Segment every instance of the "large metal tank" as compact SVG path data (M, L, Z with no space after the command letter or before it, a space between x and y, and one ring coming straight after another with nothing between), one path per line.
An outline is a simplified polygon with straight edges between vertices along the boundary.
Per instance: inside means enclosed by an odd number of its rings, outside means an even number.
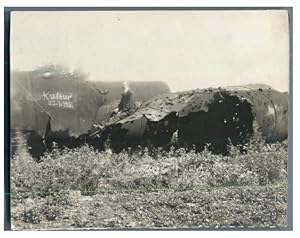
M247 142L257 131L261 131L264 138L269 142L286 139L288 132L288 94L279 92L266 85L247 85L234 87L199 89L173 93L168 93L154 97L143 105L131 115L119 121L107 125L103 135L104 137L109 135L110 139L115 147L120 148L144 143L160 146L164 146L170 143L174 135L181 146L189 146L194 145L199 149L203 148L205 144L210 144L210 148L217 152L223 152L227 150L227 145L230 141L235 145Z
M69 136L77 137L89 131L96 117L97 111L100 106L104 105L105 101L105 95L98 90L90 83L80 79L73 78L71 74L60 72L60 74L50 72L19 72L11 75L11 128L15 130L23 130L28 131L32 130L41 136L45 136L48 126L54 132L67 132Z
M27 144L29 150L33 155L38 156L42 154L46 148L45 139L56 138L63 138L68 143L73 143L74 139L67 141L71 138L76 138L89 132L96 117L98 108L105 104L105 93L100 89L96 89L91 83L87 82L73 73L64 71L62 68L51 67L31 71L13 72L10 78L11 92L10 96L11 104L10 113L11 139L11 149L13 154L18 145L18 138L22 135L28 143Z
M22 132L27 140L32 153L38 150L37 156L47 148L40 148L44 139L43 147L51 145L53 141L68 146L77 145L84 142L84 136L90 132L94 124L101 123L107 116L109 112L107 109L113 104L118 101L121 95L121 88L122 82L94 82L86 81L84 76L73 72L69 72L61 66L42 67L42 68L32 71L24 71L12 72L10 77L11 93L11 105L10 112L11 124L12 142L16 141L14 137ZM165 83L159 82L129 82L130 85L136 94L136 99L141 102L148 100L152 97L164 92L169 92L169 88Z

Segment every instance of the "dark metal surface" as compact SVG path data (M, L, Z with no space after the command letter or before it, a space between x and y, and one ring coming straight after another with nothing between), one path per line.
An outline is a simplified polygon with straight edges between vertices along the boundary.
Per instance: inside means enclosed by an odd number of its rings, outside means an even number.
M92 82L84 80L81 76L73 72L66 71L63 67L57 66L50 66L31 71L12 72L11 77L11 126L12 130L28 131L33 131L44 138L48 132L55 133L54 137L74 137L76 138L89 132L95 123L100 123L108 117L117 101L120 100L122 81L108 82ZM136 95L136 99L141 102L144 102L152 97L165 92L169 92L169 88L164 82L129 82L130 86Z
M219 150L224 150L229 139L235 144L244 142L259 130L267 141L273 141L286 139L288 130L288 94L279 92L266 85L247 85L243 86L238 86L222 88L214 88L190 90L182 92L161 94L155 97L144 104L131 115L123 119L109 125L109 129L115 127L123 131L119 134L125 135L124 140L129 139L132 137L139 138L140 141L149 139L156 142L165 136L165 140L161 140L161 144L170 142L173 134L177 131L179 139L182 144L198 144L202 146L207 143L213 144L214 147L223 147ZM138 121L147 121L147 126L140 127Z
M46 72L40 73L34 73L29 72L20 74L16 77L12 78L11 95L12 102L11 107L11 125L12 129L25 130L31 130L36 131L39 135L44 136L46 132L47 126L50 122L51 131L56 132L58 131L67 132L69 136L77 137L82 134L87 133L90 129L95 119L98 108L104 104L104 95L102 95L94 88L92 84L85 81L72 78L68 75L55 75L51 76Z

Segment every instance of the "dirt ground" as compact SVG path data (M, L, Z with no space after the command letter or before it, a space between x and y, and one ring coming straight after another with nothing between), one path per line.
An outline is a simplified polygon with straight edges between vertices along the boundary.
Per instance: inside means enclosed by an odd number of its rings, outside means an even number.
M91 196L83 196L78 192L74 191L67 196L72 199L72 203L60 208L63 210L58 219L51 221L45 220L35 224L28 222L21 222L18 218L19 210L28 210L24 213L28 216L28 214L37 201L28 198L24 201L24 205L12 206L13 224L15 229L62 229L83 228L87 229L92 228L205 228L228 227L242 228L245 227L285 227L287 223L286 190L285 184L271 187L265 186L253 188L249 187L229 188L222 188L209 191L173 191L169 190L157 192L142 191L120 192L104 193Z

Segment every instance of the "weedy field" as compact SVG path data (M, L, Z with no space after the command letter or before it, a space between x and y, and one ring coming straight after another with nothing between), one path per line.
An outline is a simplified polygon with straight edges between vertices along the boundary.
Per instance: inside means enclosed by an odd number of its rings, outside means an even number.
M12 230L31 229L120 228L183 228L250 227L287 227L287 141L271 144L267 144L260 141L252 141L245 146L247 153L242 153L235 147L231 145L229 154L225 156L212 154L207 149L199 153L182 149L172 149L166 152L159 148L152 152L144 148L133 151L128 150L120 153L98 151L87 145L74 149L56 149L44 156L40 162L36 162L28 153L21 151L15 155L11 162L11 212Z

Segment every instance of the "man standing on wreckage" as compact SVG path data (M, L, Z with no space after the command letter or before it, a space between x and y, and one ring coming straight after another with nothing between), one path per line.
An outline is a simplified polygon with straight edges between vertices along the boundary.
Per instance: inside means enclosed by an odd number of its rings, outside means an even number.
M109 122L105 122L104 125L94 125L95 128L103 129L104 128L106 124L110 124L117 121L122 119L128 116L134 112L136 108L135 96L133 92L129 87L127 82L125 81L123 81L122 86L122 94L120 102L110 115L108 121Z

